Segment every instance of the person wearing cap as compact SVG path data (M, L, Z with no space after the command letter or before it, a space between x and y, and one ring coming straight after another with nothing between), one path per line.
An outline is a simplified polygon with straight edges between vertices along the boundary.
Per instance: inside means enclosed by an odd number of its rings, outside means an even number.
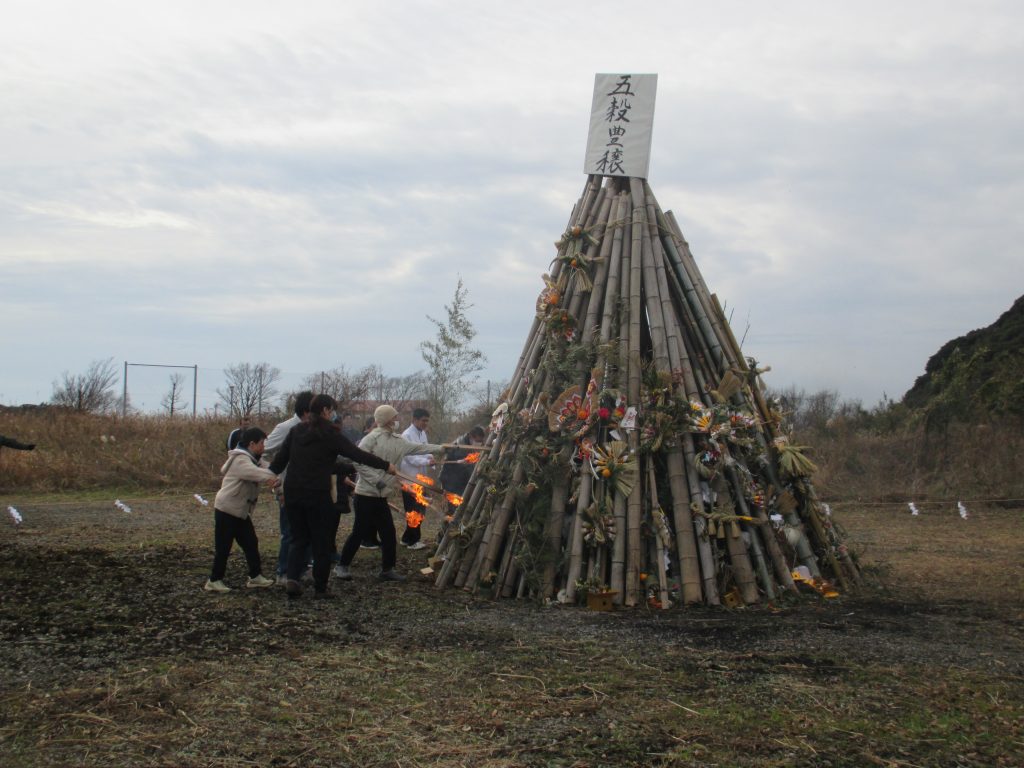
M395 571L397 552L396 532L387 498L401 487L396 479L372 467L359 465L354 498L355 519L352 531L342 549L334 575L341 579L351 579L350 565L365 536L375 530L381 543L382 561L379 579L383 581L404 581L405 577ZM381 405L374 412L375 427L359 443L360 448L395 465L408 455L442 454L445 450L442 445L410 442L397 434L399 413L391 405Z

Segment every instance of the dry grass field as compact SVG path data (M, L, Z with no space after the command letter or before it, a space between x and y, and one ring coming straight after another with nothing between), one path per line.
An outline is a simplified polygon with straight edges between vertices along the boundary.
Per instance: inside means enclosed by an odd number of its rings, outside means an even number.
M0 525L0 764L7 766L714 766L1018 766L1024 763L1024 509L978 505L962 520L954 505L923 505L915 518L904 505L832 504L861 558L867 580L861 591L826 602L814 595L764 608L589 611L582 608L484 600L457 590L439 592L418 573L426 554L401 550L399 567L414 577L406 584L382 584L373 579L379 554L362 550L354 563L355 581L339 586L336 601L288 600L276 590L211 595L200 590L212 558L211 513L188 494L122 496L131 513L113 506L113 492L69 495L0 494L0 504L14 504L25 520L17 527L7 515ZM256 520L265 564L276 552L276 509L261 501ZM230 560L227 581L239 586L245 573L239 552Z

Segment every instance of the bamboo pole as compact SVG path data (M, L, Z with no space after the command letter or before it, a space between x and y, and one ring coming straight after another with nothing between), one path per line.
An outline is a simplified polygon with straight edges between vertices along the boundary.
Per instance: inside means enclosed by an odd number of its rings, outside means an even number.
M510 597L513 591L518 572L515 562L515 555L521 534L521 530L516 526L507 536L504 551L495 584L494 597Z
M742 537L738 523L732 522L727 525L723 524L728 529L725 539L734 577L742 599L745 604L754 604L758 602L758 591L756 581L747 548ZM715 493L719 498L730 497L728 486L724 477L719 473L711 479L710 484ZM730 502L725 508L727 512L735 512Z
M679 561L683 603L701 602L702 598L700 565L689 502L690 494L686 484L685 472L681 450L676 445L669 445L666 454L670 487L673 499L673 516L676 528L676 544ZM657 271L654 262L654 256L647 219L647 212L642 183L637 179L631 179L631 191L634 196L634 243L637 239L635 230L639 229L648 322L654 353L654 363L660 372L670 373L671 367L665 317L658 287Z
M659 589L659 599L662 606L667 608L669 604L668 586L664 563L665 555L664 542L656 529L653 536L656 549L655 554L656 560L655 564L658 573ZM655 509L660 509L660 505L654 471L653 462L648 461L648 474L650 503L649 507L652 511L652 519Z
M576 594L576 582L580 577L582 565L583 545L582 518L583 511L590 505L593 476L589 471L584 470L579 484L578 499L570 535L570 555L565 587L567 602L574 602Z
M806 535L801 525L800 520L795 511L786 516L791 524L795 526L800 535L795 547L796 552L802 563L807 566L815 578L820 578L820 568ZM729 344L735 351L738 367L749 372L745 360L739 350L739 345L735 338L728 323L724 323L726 338ZM782 486L775 471L775 462L769 461L767 465L767 471L775 487L781 490ZM711 296L714 307L720 318L724 322L724 313L716 295ZM772 457L767 445L763 445L767 455Z
M629 251L623 245L628 224L629 193L624 190L618 196L619 204L615 220L616 226L613 234L612 263L616 267L609 272L609 282L601 333L601 345L611 343L613 326L618 330L617 361L618 367L615 384L620 387L624 384L627 391L627 405L638 406L638 399L632 399L630 388L630 363L622 354L624 330L628 344L630 277L631 272ZM626 582L627 510L628 500L621 493L616 492L613 501L613 511L616 527L616 536L613 546L609 585L616 594L612 600L617 606L626 603ZM635 453L638 446L637 433L635 429L626 434L630 450Z
M478 559L470 569L468 579L470 583L476 581L480 574L488 574L492 569L503 539L510 515L516 500L516 495L524 484L525 478L525 470L521 463L516 463L513 472L512 480L508 489L497 512L491 517L480 544Z
M635 407L640 406L641 388L641 328L642 306L641 302L642 280L642 228L638 218L640 213L631 195L629 202L632 207L632 215L628 224L631 247L628 255L629 275L627 363L628 367L627 402ZM626 523L626 552L624 605L631 606L636 604L640 585L639 578L641 555L641 525L642 511L641 484L637 483L633 488L627 500ZM630 448L635 454L639 446L639 434L634 428L629 435Z
M545 527L545 540L546 544L545 559L545 566L542 579L541 592L543 598L552 598L555 594L555 582L558 556L561 551L562 531L569 485L568 474L568 466L564 471L557 474L552 490L548 517Z
M776 596L775 586L768 568L760 542L753 528L759 527L755 526L740 527L747 535L744 540L748 550L748 556L752 556L755 571L762 588L769 600L774 600ZM727 468L726 473L733 490L733 496L739 515L752 518L743 491L735 472L731 468Z

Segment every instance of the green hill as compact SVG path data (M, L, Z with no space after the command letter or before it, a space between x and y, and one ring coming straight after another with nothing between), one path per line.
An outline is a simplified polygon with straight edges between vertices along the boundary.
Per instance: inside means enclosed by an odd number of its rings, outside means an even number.
M1018 420L1024 418L1024 295L990 326L976 330L946 343L927 363L925 372L905 395L902 401L909 409L925 412L929 426L938 426L952 422L983 422L1008 419Z

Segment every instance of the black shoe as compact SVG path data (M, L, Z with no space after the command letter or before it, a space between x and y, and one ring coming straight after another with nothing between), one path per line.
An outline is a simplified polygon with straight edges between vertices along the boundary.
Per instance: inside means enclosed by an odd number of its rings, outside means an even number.
M296 598L302 595L303 589L301 582L296 580L288 579L285 585L285 591L290 598Z
M363 549L373 550L374 549L380 549L380 544L371 542L365 542L360 544L360 548Z
M323 591L315 591L313 597L317 600L331 600L336 598L336 593L326 590Z
M378 579L381 581L406 582L407 577L398 573L392 569L383 571L378 575Z

